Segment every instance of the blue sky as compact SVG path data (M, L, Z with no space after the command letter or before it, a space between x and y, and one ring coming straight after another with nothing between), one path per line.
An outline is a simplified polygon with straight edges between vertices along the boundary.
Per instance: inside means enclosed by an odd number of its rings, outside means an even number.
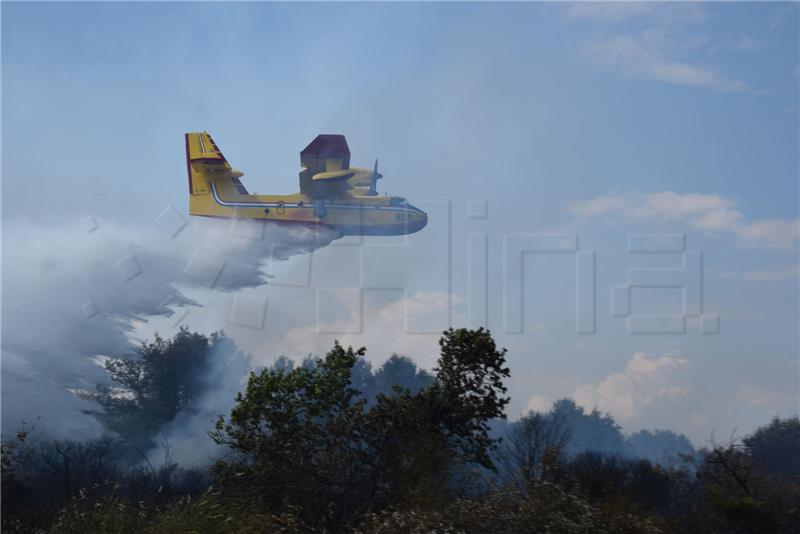
M640 4L220 4L2 4L3 221L78 228L85 217L146 229L168 204L185 213L187 205L182 133L202 128L210 132L233 165L245 171L244 184L260 193L289 193L297 190L298 152L319 132L346 134L356 166L380 159L383 189L434 211L429 227L374 258L388 288L402 281L407 291L371 292L361 307L367 316L362 333L337 336L370 347L377 363L397 349L430 366L435 356L435 335L408 334L405 322L438 328L449 314L455 326L469 322L468 274L479 266L468 255L470 234L485 233L488 246L488 325L511 352L513 416L566 395L613 413L628 428L673 427L700 443L735 427L745 432L773 416L798 412L798 6L790 3ZM325 349L335 336L319 332L342 330L358 305L350 292L363 286L366 266L380 240L346 241L315 251L312 265L304 257L271 266L277 280L310 268L309 287L263 287L241 293L268 302L264 328L241 328L232 318L232 293L194 292L204 306L185 319L190 326L208 330L224 328L261 362ZM703 314L719 316L719 335L700 335L700 318L689 317L685 334L630 334L623 319L610 316L610 286L625 284L628 267L679 268L682 253L631 254L626 251L629 234L684 234L686 249L703 251ZM524 260L525 333L516 335L503 332L503 293L507 275L503 245L508 234L578 235L580 251L594 251L596 296L595 334L575 334L575 254L565 253ZM681 290L644 288L632 291L632 306L646 314L681 312ZM341 290L339 304L319 315L319 288ZM487 219L469 218L470 201L487 201ZM174 322L154 320L140 333L174 328ZM14 261L13 251L4 249L4 265Z

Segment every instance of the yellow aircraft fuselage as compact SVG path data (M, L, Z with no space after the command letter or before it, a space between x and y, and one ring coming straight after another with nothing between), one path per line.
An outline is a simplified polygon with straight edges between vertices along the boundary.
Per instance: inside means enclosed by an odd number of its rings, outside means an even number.
M349 151L342 136L320 136L301 153L301 163L304 168L300 174L301 192L289 195L250 195L239 180L243 173L232 168L207 132L186 133L186 152L189 183L191 215L230 218L247 218L292 223L329 226L344 235L402 235L417 232L427 224L427 215L400 197L378 196L375 191L375 182L380 176L376 171L349 167Z

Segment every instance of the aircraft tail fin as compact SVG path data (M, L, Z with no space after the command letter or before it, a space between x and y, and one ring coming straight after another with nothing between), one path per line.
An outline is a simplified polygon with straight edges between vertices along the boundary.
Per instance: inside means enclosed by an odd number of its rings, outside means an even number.
M220 191L229 191L234 194L247 195L247 191L239 180L243 173L232 168L216 144L207 132L191 132L185 134L185 144L190 203L190 215L207 215L207 209L212 191L212 182Z

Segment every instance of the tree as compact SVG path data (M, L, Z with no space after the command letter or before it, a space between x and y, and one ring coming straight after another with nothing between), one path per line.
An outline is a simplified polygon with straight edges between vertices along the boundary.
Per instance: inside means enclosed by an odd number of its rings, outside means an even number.
M305 520L336 526L361 506L359 487L369 483L363 466L369 461L369 453L362 446L364 400L356 400L358 392L350 386L352 367L365 350L344 349L337 341L333 349L322 359L317 359L314 366L306 365L291 369L267 369L251 374L245 391L237 395L234 407L227 421L221 416L211 437L218 443L227 445L238 457L233 461L220 461L215 468L218 480L224 485L235 489L245 483L248 491L255 491L265 505L276 508L285 502L302 508Z
M136 349L134 358L111 358L104 364L114 385L100 385L91 397L103 410L88 412L96 417L110 430L121 436L126 443L135 447L147 448L163 426L174 420L177 414L188 407L212 386L214 372L220 369L217 360L232 359L242 363L247 359L221 331L207 336L197 333L191 333L184 327L171 339L165 339L156 334L153 342L144 342Z
M623 454L623 438L620 427L610 415L604 414L595 409L587 413L572 400L564 398L555 402L550 413L563 421L568 430L570 437L567 447L567 454L574 455L586 451L591 451L614 454Z
M782 419L776 417L767 425L759 428L751 435L743 439L743 443L756 465L789 479L800 477L800 421L797 417Z
M357 357L351 372L351 386L359 392L360 396L367 400L367 405L371 407L379 393L388 396L395 395L397 386L402 390L407 390L414 394L434 383L434 376L427 371L419 368L413 360L406 356L394 353L376 370L369 361L362 357ZM292 370L295 366L294 362L285 356L280 356L272 366L272 368ZM316 365L314 357L308 356L302 360L301 366L311 368Z
M415 394L430 385L434 382L434 376L422 369L419 369L413 361L406 356L396 354L392 354L381 366L374 374L375 388L375 394L382 393L385 395L392 395L396 386Z
M797 532L797 527L800 523L800 482L797 477L786 477L779 471L766 466L765 462L784 460L786 456L781 455L783 448L772 449L771 445L783 445L781 438L774 444L767 436L784 437L782 429L774 422L759 429L752 435L739 442L732 437L727 444L712 443L711 449L701 451L704 461L698 470L699 494L699 504L703 518L720 531L733 532ZM776 455L773 459L767 455L774 450ZM757 460L752 449L759 450Z
M549 413L545 414L532 412L510 425L506 433L506 439L498 455L499 463L503 466L505 478L517 487L518 491L528 491L549 475L548 470L561 463L564 449L569 439L569 432L559 414Z
M647 459L654 463L659 463L663 465L680 465L680 459L694 454L694 449L690 441L682 434L677 434L669 430L641 430L625 439L625 452L630 456Z
M473 462L492 468L490 453L497 441L488 435L488 421L501 416L508 401L502 379L508 376L508 369L503 367L505 350L497 350L488 330L449 330L443 333L435 382L415 394L398 386L392 395L378 394L372 406L353 386L353 369L366 350L345 349L337 342L325 358L297 368L270 368L251 374L245 391L239 395L228 419L220 418L212 435L216 442L227 445L237 457L220 461L215 468L219 484L232 490L258 495L263 505L276 510L286 504L298 509L302 520L332 530L342 529L362 512L416 496L445 491L449 467L455 462Z
M489 436L489 422L495 418L505 418L504 409L510 399L505 396L507 390L502 381L510 376L509 368L504 367L506 349L498 350L489 331L482 328L476 330L462 329L450 329L444 332L439 342L441 354L435 369L436 381L432 387L438 390L443 406L443 425L450 440L463 459L475 462L489 468L493 467L489 452L495 448L499 440Z
M395 499L422 492L431 497L444 491L453 466L476 463L483 468L495 469L491 456L500 439L490 436L490 423L497 418L505 418L504 408L509 401L503 381L510 374L505 366L505 349L498 350L488 330L450 329L444 332L439 342L441 349L433 381L416 393L396 386L392 395L379 393L367 416L367 436L377 462L378 475L372 476ZM390 368L416 369L403 359L394 359ZM416 372L414 381L427 380L425 374Z
M76 494L80 489L90 487L95 484L103 484L116 479L120 473L118 462L121 455L116 443L107 437L83 442L67 440L57 440L43 443L35 451L36 472L43 476L47 483L38 485L58 500L65 500Z

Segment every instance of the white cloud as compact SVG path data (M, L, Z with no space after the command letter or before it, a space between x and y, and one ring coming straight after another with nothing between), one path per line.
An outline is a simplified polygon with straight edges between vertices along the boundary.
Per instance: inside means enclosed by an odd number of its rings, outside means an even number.
M740 225L737 229L738 234L747 241L757 243L764 243L770 248L789 248L797 245L798 237L798 230L800 227L800 219L789 220L773 219L761 219L748 224Z
M749 386L740 391L737 396L740 401L750 406L761 407L774 405L776 401L776 396L773 392L757 387Z
M588 218L607 214L619 210L625 210L628 203L625 196L615 193L609 193L609 194L584 200L571 204L568 208L569 212L582 218Z
M623 422L639 415L655 403L667 402L681 398L688 394L689 388L681 383L681 374L687 364L687 360L672 352L659 356L652 356L642 352L634 354L623 372L611 374L597 384L585 384L577 387L574 392L575 402L588 409L597 408L602 411L610 413Z
M568 18L606 23L615 23L626 22L636 19L645 19L648 23L664 25L678 23L690 24L703 22L707 19L705 12L697 3L683 2L674 3L660 2L644 2L622 1L601 2L578 2L570 4L567 13Z
M580 2L571 4L567 12L568 16L573 18L611 22L616 22L626 20L644 15L652 14L656 7L655 3L637 2Z
M549 411L552 406L553 402L546 397L542 395L535 395L528 401L525 412L537 412L541 413Z
M368 299L362 299L358 290L343 290L339 296L347 320L340 321L322 322L318 324L292 328L286 332L276 344L270 343L270 352L296 356L301 356L310 353L317 355L326 353L333 345L335 339L345 346L367 347L370 359L375 362L384 360L389 354L380 351L385 350L410 356L422 366L428 368L432 367L438 355L438 342L440 331L447 327L442 320L448 317L450 306L463 301L462 297L444 292L434 292L418 291L407 297L387 302L372 302ZM436 333L416 333L412 325L427 325Z
M719 91L748 91L747 84L725 74L715 67L692 59L694 53L707 51L712 45L707 29L703 24L707 18L704 10L695 3L683 2L676 3L658 2L645 3L633 2L588 2L572 4L567 11L567 16L572 19L614 26L623 24L627 32L587 43L582 47L584 55L593 63L614 69L625 75L671 84L706 88ZM759 45L753 40L742 40L738 45L752 49Z
M740 272L722 272L722 278L738 279L750 281L780 281L797 279L800 275L800 265L792 265L782 269L750 271Z
M729 77L710 66L698 64L678 57L671 57L676 49L669 45L665 45L663 35L656 39L651 38L645 33L639 36L629 35L620 35L607 40L590 43L584 47L584 53L594 63L614 68L628 75L673 84L708 88L720 91L747 91L747 86L744 82ZM669 49L671 54L666 53Z
M733 44L733 48L743 51L758 51L762 50L766 48L765 44L761 42L756 40L749 36L744 36Z
M800 219L760 219L748 221L732 199L719 195L694 193L682 194L669 191L646 194L624 194L613 193L573 203L567 208L570 213L583 219L605 215L617 214L636 220L654 219L662 221L686 224L695 229L710 233L727 233L735 236L740 243L749 246L765 248L790 250L795 248L800 238Z

